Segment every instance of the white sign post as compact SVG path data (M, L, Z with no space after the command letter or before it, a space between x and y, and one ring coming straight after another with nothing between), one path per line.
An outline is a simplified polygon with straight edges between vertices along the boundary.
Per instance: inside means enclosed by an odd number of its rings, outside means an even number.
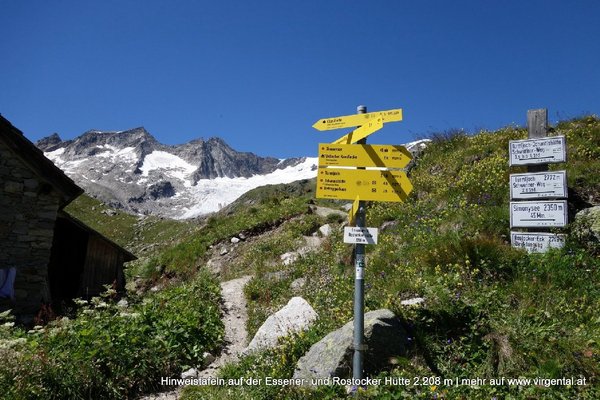
M510 224L511 228L517 227L519 228L552 227L565 227L567 224L567 200L560 200L558 201L532 201L510 202Z
M538 139L533 139L509 141L509 149L510 157L509 166L525 165L542 164L566 162L566 142L564 136L557 136Z
M377 244L378 238L378 228L360 227L344 227L344 243L353 244Z
M526 249L528 253L542 253L551 248L560 248L564 247L566 235L562 234L523 232L517 232L511 231L511 242L513 247Z
M518 174L510 174L510 198L516 200L523 200L543 198L563 198L567 197L567 184L566 171L555 171L551 172L528 173Z
M510 228L560 228L567 226L567 215L568 209L566 200L541 201L537 199L564 199L568 197L568 193L566 171L548 171L548 164L566 162L567 157L565 136L547 137L548 126L547 109L528 110L527 115L528 139L509 141L509 166L527 166L527 173L510 174L510 199L522 201L510 201ZM565 241L566 235L546 232L523 232L511 231L511 243L513 247L525 249L530 253L542 253L551 248L563 248Z

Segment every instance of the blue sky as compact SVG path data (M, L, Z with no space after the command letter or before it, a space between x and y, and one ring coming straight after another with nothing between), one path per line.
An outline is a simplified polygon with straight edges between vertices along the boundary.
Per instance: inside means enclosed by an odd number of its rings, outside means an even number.
M96 1L24 1L0 0L0 112L33 141L57 131L66 140L91 129L124 130L142 125L163 143L178 144L200 137L220 136L237 150L278 157L317 155L317 143L332 141L347 131L319 132L310 127L317 119L355 113L356 105L365 104L370 111L403 108L405 121L388 124L369 138L369 143L399 144L449 129L494 129L511 124L524 125L527 108L548 108L551 122L588 113L600 114L600 3L596 1L347 1L184 1L180 0Z

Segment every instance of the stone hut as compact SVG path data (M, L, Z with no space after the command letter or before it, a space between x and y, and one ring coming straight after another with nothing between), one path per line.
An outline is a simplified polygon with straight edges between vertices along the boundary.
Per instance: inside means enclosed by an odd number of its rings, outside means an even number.
M64 207L84 192L78 186L48 159L44 154L7 120L0 115L0 311L10 309L25 321L37 314L43 304L48 305L80 296L97 295L104 284L112 284L118 289L124 289L123 262L135 259L132 254L63 211Z

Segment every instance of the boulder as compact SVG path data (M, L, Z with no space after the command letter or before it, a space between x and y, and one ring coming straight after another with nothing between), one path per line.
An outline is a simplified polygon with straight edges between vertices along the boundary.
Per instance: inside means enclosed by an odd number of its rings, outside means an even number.
M247 354L259 350L276 347L279 339L293 333L299 332L307 329L314 323L318 316L312 307L301 297L293 297L284 307L269 317L258 330L256 334L248 346L243 352Z
M573 233L581 239L590 239L600 241L600 206L596 206L582 210L575 215L575 222L573 228Z
M335 376L347 378L351 376L351 372L353 352L353 321L350 321L341 328L328 334L320 341L313 345L307 353L299 359L293 378L304 379L309 382L313 379L327 378ZM365 341L368 347L363 358L364 371L367 375L374 374L390 366L391 359L396 356L405 355L408 342L406 332L393 312L386 308L366 313L364 317Z

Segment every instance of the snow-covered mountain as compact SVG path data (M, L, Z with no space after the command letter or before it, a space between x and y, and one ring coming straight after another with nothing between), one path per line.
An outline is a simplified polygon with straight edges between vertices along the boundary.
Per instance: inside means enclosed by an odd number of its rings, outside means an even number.
M189 218L215 211L232 202L244 193L256 187L268 184L287 183L316 176L317 158L297 158L282 160L269 157L260 157L250 153L235 151L220 138L198 139L182 145L168 146L160 143L142 127L126 131L114 132L88 131L74 140L62 141L56 133L35 143L54 163L90 194L115 207L138 213L150 213L175 218Z
M141 214L155 214L173 218L190 218L216 211L229 204L246 192L254 188L269 184L289 183L301 179L316 178L318 158L294 158L282 160L270 157L260 157L251 153L235 151L220 138L198 139L182 145L170 146L159 143L148 131L141 127L125 131L111 132L91 130L73 140L63 141L56 133L35 143L50 159L88 193L112 206ZM419 153L427 140L413 142L405 145L410 152Z

